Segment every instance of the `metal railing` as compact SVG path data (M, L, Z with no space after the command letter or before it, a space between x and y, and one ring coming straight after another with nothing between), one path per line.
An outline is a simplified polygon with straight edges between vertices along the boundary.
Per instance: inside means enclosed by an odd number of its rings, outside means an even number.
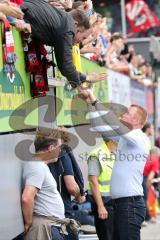
M98 240L98 238L96 234L80 234L79 236L79 240Z

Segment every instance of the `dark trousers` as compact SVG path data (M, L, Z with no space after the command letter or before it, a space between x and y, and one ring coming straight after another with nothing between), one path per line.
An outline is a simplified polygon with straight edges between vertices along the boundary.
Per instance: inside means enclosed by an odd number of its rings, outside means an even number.
M24 240L24 233L23 233L19 235L13 239L11 240Z
M143 197L140 197L136 196L138 197L121 198L114 200L113 199L114 209L114 240L140 240L140 233L141 225L145 218L146 212L145 204L144 201Z
M98 216L98 212L96 204L93 203L92 206L92 210L94 217L95 222L96 232L98 236L99 240L113 240L113 229L114 217L114 213L111 199L109 202L105 203L106 210L108 211L108 218L104 220L100 219Z
M73 231L69 228L71 227L67 227L67 229L68 235L65 236L65 240L78 240L79 239L78 234L73 233Z

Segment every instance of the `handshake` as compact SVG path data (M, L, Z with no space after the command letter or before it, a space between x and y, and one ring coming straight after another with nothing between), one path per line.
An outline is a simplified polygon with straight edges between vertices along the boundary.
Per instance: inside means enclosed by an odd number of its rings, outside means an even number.
M81 85L77 87L78 93L79 98L80 98L86 101L88 104L95 105L98 100L96 98L93 93L93 90L88 88L87 90L87 88L82 86L83 85Z
M78 96L82 99L86 101L86 102L91 104L94 105L97 101L97 100L93 93L93 89L90 88L86 86L82 86L84 85L82 84L77 87L78 92ZM98 82L103 80L106 79L107 74L105 73L98 73L91 75L87 75L86 82L86 83L90 84Z

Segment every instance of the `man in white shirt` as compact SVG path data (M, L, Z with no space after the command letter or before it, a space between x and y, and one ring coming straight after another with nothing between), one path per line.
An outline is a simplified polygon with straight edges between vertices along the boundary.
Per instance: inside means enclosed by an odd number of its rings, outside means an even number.
M147 139L145 135L141 130L145 123L147 118L147 114L145 110L141 107L136 105L131 105L125 113L124 112L119 120L111 109L107 109L100 103L98 101L90 90L81 90L82 95L88 100L92 106L92 112L90 112L91 119L94 129L101 133L105 138L117 139L118 143L118 148L116 153L116 157L112 173L111 182L111 196L113 200L114 208L115 220L115 224L114 228L115 232L114 240L140 240L140 233L141 225L144 220L146 212L145 207L143 196L143 190L142 186L143 176L143 172L144 168L148 155L147 143L148 143ZM100 113L101 111L101 117L99 113L99 119L95 117L95 112ZM114 131L108 131L108 127L112 130L112 126L114 126ZM95 109L93 110L93 105Z

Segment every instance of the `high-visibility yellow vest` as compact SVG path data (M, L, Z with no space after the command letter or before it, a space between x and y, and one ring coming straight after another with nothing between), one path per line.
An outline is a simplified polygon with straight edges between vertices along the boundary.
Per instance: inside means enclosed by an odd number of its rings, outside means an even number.
M111 153L108 148L104 141L100 146L90 153L88 158L92 157L96 157L99 161L101 168L101 173L98 177L99 189L102 196L109 196L110 190L110 182L112 171L113 166L114 162L114 154ZM91 194L90 182L88 185L88 192Z
M79 44L74 44L76 45L73 45L72 49L72 53L73 61L77 71L82 72L81 58L80 53Z

